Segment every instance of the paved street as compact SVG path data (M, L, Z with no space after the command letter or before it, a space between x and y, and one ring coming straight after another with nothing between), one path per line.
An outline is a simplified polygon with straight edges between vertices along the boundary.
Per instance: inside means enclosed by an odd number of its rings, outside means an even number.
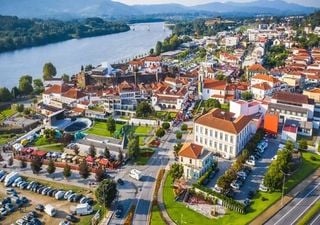
M308 225L319 225L320 223L320 211L309 223Z
M281 224L291 225L295 224L300 217L307 212L310 207L317 201L319 201L320 197L320 177L312 182L301 192L287 205L283 208L275 215L268 221L264 224L267 225L283 225ZM315 218L314 223L314 224L318 224L319 218Z

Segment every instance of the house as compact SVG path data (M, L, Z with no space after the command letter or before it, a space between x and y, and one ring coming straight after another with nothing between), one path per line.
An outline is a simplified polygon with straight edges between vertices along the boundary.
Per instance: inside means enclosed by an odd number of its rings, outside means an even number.
M248 67L247 71L248 75L249 78L257 74L266 74L268 72L261 64L257 63L255 64L254 64Z
M252 133L256 131L251 124L252 116L248 116L242 115L236 118L234 113L226 112L220 109L214 109L209 112L195 119L194 124L194 143L202 146L213 152L218 153L227 158L234 158L242 151L244 147L250 139Z
M314 89L305 90L303 91L303 95L305 95L309 97L307 98L313 99L316 103L320 103L320 88L312 88Z
M63 108L63 107L60 101L63 94L67 92L70 88L70 87L64 84L62 85L54 85L46 89L42 95L43 104L53 106L57 108Z
M230 112L235 114L235 117L241 117L239 116L244 115L248 116L253 115L259 113L263 115L266 113L268 106L265 102L261 101L254 100L250 101L247 101L239 99L240 100L234 100L230 101Z
M77 104L84 101L89 101L89 97L83 92L75 88L74 88L69 89L69 90L62 94L61 99L60 101L65 104L71 107L76 107Z
M234 47L238 45L239 41L239 37L235 36L228 36L226 37L225 38L225 46L228 47Z
M183 166L184 176L187 179L192 179L196 180L198 179L209 170L210 167L212 167L214 161L214 157L212 152L207 150L202 146L194 143L185 143L182 147L180 151L178 152L179 162Z
M228 86L227 82L226 81L222 81L211 79L205 79L203 83L202 98L204 100L210 99L211 98L216 99L222 104L229 101L234 99L235 97L235 88L232 87L234 86Z
M262 82L264 83L258 83L251 86L251 91L254 99L258 99L259 100L263 99L267 96L271 96L273 92L273 88L266 82Z

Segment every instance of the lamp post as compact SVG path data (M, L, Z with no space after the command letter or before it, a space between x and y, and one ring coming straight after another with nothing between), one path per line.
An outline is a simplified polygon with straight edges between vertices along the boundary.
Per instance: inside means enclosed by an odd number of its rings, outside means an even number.
M281 208L283 206L283 202L284 192L285 180L285 176L290 175L285 173L281 170L279 171L281 171L283 175L283 180L282 191L281 204Z

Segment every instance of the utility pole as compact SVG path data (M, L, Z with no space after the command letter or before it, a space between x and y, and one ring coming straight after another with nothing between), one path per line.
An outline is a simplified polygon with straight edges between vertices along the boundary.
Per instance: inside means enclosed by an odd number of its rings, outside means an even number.
M283 180L282 191L281 204L281 208L283 205L284 192L285 180L285 176L290 175L285 173L281 170L279 171L281 171L283 175Z

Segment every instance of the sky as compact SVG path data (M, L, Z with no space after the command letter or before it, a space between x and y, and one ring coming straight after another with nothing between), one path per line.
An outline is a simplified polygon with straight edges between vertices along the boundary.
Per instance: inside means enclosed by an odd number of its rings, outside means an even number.
M239 2L243 2L254 1L252 0L113 0L120 2L131 5L136 4L153 4L172 3L177 3L190 6L192 5L203 4L216 1L223 2L230 1ZM309 6L320 7L320 0L286 0L287 2L296 3L302 5Z

